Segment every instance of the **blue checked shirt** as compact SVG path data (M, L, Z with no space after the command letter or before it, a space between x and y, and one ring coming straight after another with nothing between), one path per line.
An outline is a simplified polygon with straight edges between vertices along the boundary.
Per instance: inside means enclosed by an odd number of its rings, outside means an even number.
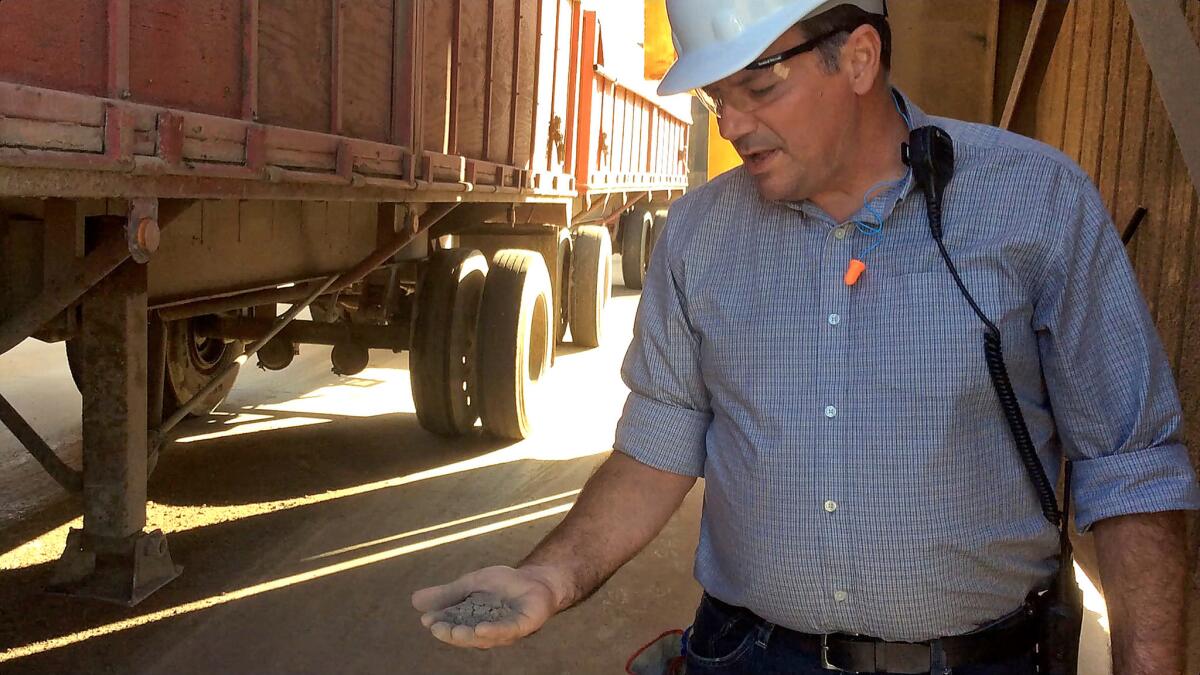
M716 598L750 609L773 623L808 633L844 632L912 642L968 632L1014 611L1054 571L1057 542L1020 462L985 366L982 324L960 295L930 236L923 199L909 178L882 192L849 222L839 224L813 205L764 202L749 175L738 168L676 202L651 264L623 374L631 392L616 434L615 449L658 469L707 479L695 577ZM968 288L1003 335L1006 363L1035 445L1053 481L1063 452L1074 462L1073 490L1077 526L1084 531L1100 519L1131 513L1200 508L1200 492L1181 437L1181 411L1171 372L1115 229L1086 173L1049 146L991 127L929 117L908 103L910 125L938 124L954 138L956 174L945 196L945 243ZM851 288L842 281L849 262L877 240L862 278ZM883 217L882 239L862 232L852 221L874 222L873 210Z

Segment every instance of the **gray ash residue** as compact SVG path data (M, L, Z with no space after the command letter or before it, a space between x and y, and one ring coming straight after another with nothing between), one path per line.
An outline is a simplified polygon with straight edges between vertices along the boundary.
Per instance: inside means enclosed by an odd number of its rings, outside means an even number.
M514 612L495 595L486 593L473 593L460 603L443 611L440 618L449 623L474 627L481 623L499 621L511 616Z

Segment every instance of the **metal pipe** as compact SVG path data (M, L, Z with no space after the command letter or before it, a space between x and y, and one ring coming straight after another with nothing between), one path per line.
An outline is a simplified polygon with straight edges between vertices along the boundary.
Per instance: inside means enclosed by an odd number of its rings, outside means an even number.
M303 299L311 293L312 284L308 283L284 288L266 289L187 303L163 308L159 310L159 314L164 321L177 321L196 317L241 309L246 307L270 304L290 304Z
M65 464L7 400L0 394L0 420L14 435L52 478L67 491L73 493L80 493L83 489L82 473Z
M639 194L637 197L627 201L620 209L611 214L600 223L602 225L607 226L618 220L625 212L627 210L649 196L648 192Z
M371 349L388 349L396 352L408 349L408 327L364 324L335 323L295 320L277 334L278 338L296 344L336 345L348 342L354 342ZM267 320L217 317L206 317L192 323L192 329L197 337L245 341L253 341L269 333L275 322Z

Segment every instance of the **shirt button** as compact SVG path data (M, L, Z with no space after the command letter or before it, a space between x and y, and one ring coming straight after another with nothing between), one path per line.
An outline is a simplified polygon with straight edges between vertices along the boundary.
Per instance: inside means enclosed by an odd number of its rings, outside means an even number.
M836 590L833 595L835 601L840 603L845 602L848 598L848 594L843 590Z
M839 314L833 313L828 316L828 323L833 326L839 325L841 321L841 318Z
M838 505L835 501L831 500L824 501L824 508L828 513L832 513L836 511L838 507Z
M847 233L846 227L839 227L834 230L834 237L838 240L842 240L846 237Z
M832 406L827 406L824 411L825 416L828 418L833 418L837 415L837 411L836 407Z

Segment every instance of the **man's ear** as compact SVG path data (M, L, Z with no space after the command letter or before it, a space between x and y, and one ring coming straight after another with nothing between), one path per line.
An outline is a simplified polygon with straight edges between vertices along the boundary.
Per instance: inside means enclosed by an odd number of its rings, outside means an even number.
M862 25L850 34L843 49L843 58L848 60L848 73L851 78L853 89L856 94L863 95L873 89L882 72L882 43L879 33L870 25Z

